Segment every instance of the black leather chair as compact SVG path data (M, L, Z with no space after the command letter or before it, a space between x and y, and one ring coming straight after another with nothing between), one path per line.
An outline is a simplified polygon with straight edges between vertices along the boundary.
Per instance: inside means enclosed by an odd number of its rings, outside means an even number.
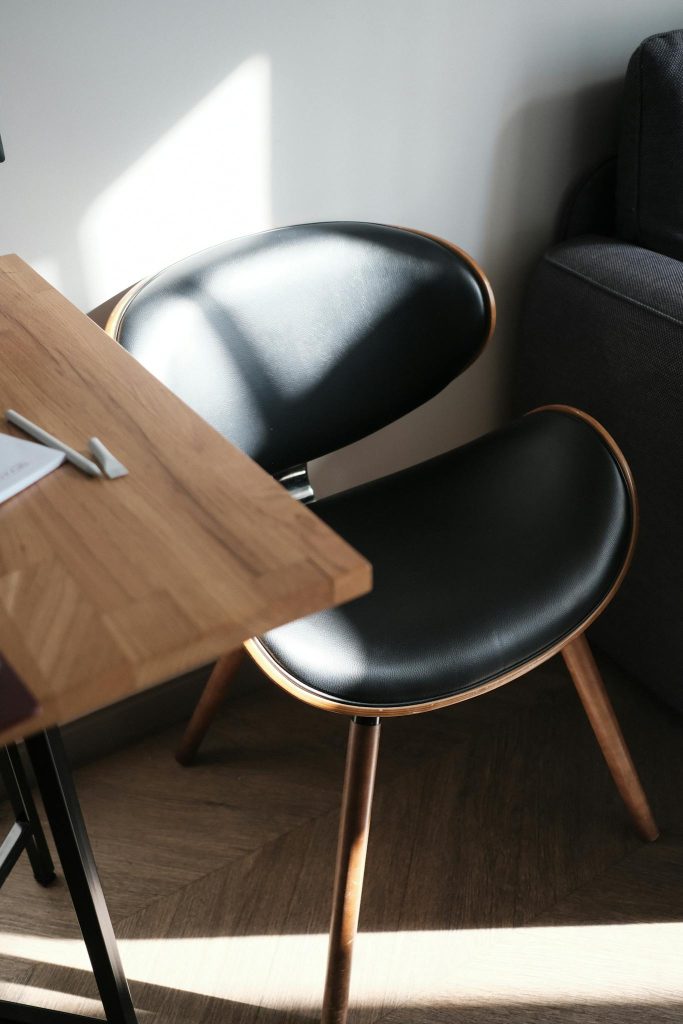
M407 470L315 503L315 512L373 562L376 583L370 595L248 640L245 649L274 681L304 702L351 718L341 820L323 1021L338 1024L346 1019L353 940L357 925L381 719L439 708L498 688L561 650L611 770L641 834L651 841L658 833L583 633L617 590L630 561L637 528L636 498L629 469L614 442L596 422L574 409L560 406L539 410L465 446ZM475 359L494 328L494 302L485 276L467 255L441 240L412 231L372 224L330 223L285 228L230 242L186 259L135 287L119 303L108 324L108 331L212 424L304 500L313 500L305 463L372 432L431 398ZM179 759L190 760L239 660L229 654L213 671Z

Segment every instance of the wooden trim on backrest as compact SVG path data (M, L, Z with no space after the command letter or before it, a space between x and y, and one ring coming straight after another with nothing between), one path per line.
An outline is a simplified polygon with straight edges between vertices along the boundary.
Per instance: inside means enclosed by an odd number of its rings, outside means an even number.
M401 230L406 231L429 239L440 245L456 255L465 262L479 282L487 310L487 330L483 342L474 354L471 360L459 371L458 376L471 366L480 356L494 335L496 325L497 313L494 292L487 276L480 265L464 250L445 239L437 235L416 229L397 226Z
M120 325L126 310L129 305L134 298L152 278L148 277L138 282L125 292L123 294L111 311L104 326L105 332L115 340L118 340Z

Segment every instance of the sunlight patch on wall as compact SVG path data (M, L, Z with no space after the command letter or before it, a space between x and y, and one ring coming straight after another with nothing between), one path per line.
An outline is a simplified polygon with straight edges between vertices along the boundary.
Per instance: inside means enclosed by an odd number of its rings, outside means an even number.
M89 303L95 305L141 278L185 256L223 240L271 226L271 101L270 62L265 55L254 55L240 65L129 168L92 203L80 224L79 239Z
M364 933L358 939L352 986L352 1003L367 1006L489 1006L551 1004L676 1005L683 1003L683 974L679 956L683 943L683 923L646 924ZM273 935L121 940L119 945L129 980L241 1003L272 1008L314 1009L320 1005L327 948L327 935ZM87 971L91 970L82 942L0 932L0 954Z

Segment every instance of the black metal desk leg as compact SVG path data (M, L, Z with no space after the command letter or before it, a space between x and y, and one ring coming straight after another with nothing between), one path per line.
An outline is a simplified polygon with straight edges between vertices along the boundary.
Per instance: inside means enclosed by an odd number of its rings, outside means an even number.
M41 884L46 886L55 880L55 871L41 823L35 805L18 748L12 744L0 750L0 772L16 821L20 823L25 822L28 827L25 846L35 878Z
M138 1024L86 829L59 731L55 728L25 739L26 745L42 797L58 854L88 952L108 1024Z

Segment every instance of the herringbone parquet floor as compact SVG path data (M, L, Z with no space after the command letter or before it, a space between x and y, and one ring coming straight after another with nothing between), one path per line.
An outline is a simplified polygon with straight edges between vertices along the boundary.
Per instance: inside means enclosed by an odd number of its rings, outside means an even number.
M492 694L437 713L387 722L384 729L363 909L352 987L352 1024L459 1024L672 1023L683 1018L683 723L602 659L606 680L663 832L657 844L644 845L632 832L561 662L557 660ZM343 720L305 707L263 681L225 706L194 769L180 769L171 756L180 726L76 771L76 780L141 1022L172 1024L276 1024L316 1020L320 1003L346 729ZM98 1015L99 1005L63 883L42 891L22 862L0 893L0 996Z

